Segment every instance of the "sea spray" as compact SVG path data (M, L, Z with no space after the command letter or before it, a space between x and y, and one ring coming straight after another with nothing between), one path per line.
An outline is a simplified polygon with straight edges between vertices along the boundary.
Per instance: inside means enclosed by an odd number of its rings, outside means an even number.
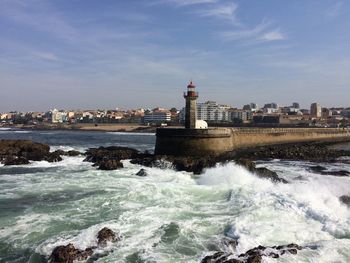
M163 169L144 167L123 160L124 168L116 171L100 171L87 162L83 162L83 156L74 157L64 156L63 161L58 163L36 162L24 166L0 167L0 261L8 262L36 260L41 255L47 258L55 246L72 242L81 249L96 244L96 234L99 229L108 227L122 235L121 241L101 249L97 262L132 262L136 260L147 262L199 262L203 255L219 247L223 238L227 236L238 240L237 253L243 252L258 245L270 246L294 242L307 247L295 255L283 255L278 262L350 262L349 241L349 208L340 202L338 196L349 194L350 178L320 175L310 170L311 163L306 162L264 161L257 164L278 172L279 176L289 180L289 184L274 183L267 179L261 179L233 162L207 169L200 175L175 171L168 166ZM13 136L25 139L31 136L41 142L46 142L56 149L67 147L82 149L104 145L124 145L131 141L140 151L154 147L154 136L118 135L102 133L60 132L53 131L56 136L34 131L30 134L7 133L3 136ZM350 171L350 164L321 164L328 169L344 169ZM142 168L146 169L148 175L144 178L135 175ZM276 262L273 258L266 262Z

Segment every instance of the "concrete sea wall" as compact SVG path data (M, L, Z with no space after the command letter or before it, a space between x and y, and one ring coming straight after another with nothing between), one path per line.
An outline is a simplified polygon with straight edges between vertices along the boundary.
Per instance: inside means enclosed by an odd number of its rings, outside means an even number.
M201 129L159 128L156 133L157 137L155 151L156 154L172 155L194 155L198 156L205 155L217 155L226 152L246 148L268 145L287 143L300 142L327 141L350 141L350 130L344 129L318 128L240 128L221 128Z

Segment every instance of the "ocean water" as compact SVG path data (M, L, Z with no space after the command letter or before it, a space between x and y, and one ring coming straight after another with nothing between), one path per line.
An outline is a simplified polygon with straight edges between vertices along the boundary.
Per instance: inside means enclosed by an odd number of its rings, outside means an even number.
M290 184L277 184L257 177L240 166L230 163L207 169L201 176L169 169L147 168L132 164L128 160L123 161L125 168L113 171L100 171L83 161L83 157L64 157L63 161L58 163L36 162L22 166L0 167L0 262L46 262L54 247L71 243L82 249L96 245L96 234L102 227L108 227L120 234L121 241L99 249L88 262L198 262L211 251L219 249L228 250L222 243L222 239L227 236L238 240L238 254L258 245L279 245L293 242L306 247L296 255L284 255L278 259L265 258L265 262L350 262L350 209L339 201L339 196L350 193L350 178L314 174L310 169L313 163L294 161L259 161L258 165L275 171ZM82 151L90 147L116 145L132 147L141 150L154 150L155 134L141 134L63 131L22 131L0 130L0 139L28 139L49 144L52 149L74 149ZM332 170L350 170L349 160L345 158L337 163L321 164ZM145 168L149 176L140 178L134 174L141 168Z

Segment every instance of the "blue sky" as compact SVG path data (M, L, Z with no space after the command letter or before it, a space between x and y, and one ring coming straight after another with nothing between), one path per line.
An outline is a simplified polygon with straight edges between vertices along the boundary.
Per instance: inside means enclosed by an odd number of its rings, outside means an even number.
M54 107L75 109L116 108L171 106L182 107L185 103L181 95L190 79L194 80L200 94L200 101L212 100L238 107L250 102L256 102L260 105L269 102L276 102L282 105L288 105L295 101L300 102L303 107L309 107L311 102L318 101L324 106L350 106L350 0L324 0L152 0L0 0L0 111L16 110L46 110Z

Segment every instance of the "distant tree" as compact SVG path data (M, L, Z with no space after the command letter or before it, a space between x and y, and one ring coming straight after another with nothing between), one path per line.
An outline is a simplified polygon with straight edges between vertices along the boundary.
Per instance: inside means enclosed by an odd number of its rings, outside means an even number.
M176 113L178 110L174 107L170 109L171 114L172 113Z

